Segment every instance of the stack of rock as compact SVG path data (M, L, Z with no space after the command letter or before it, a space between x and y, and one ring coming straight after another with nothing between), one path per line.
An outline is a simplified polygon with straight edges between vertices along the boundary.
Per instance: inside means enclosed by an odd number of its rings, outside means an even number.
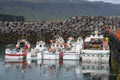
M41 34L41 37L47 41L48 41L48 39L53 37L54 35L58 34L64 37L65 38L71 36L76 37L80 36L78 35L85 36L91 34L91 32L93 32L96 28L96 26L101 33L106 25L113 26L119 26L120 19L119 15L118 17L114 16L115 17L107 16L109 17L97 16L75 16L77 17L72 17L66 20L60 21L47 21L31 22L32 21L24 22L0 22L0 41L6 41L10 39L14 39L12 41L19 39L20 37L24 35L24 36L28 36L26 37L31 40L31 42L37 39L38 35L38 33L39 35L40 33L39 38Z

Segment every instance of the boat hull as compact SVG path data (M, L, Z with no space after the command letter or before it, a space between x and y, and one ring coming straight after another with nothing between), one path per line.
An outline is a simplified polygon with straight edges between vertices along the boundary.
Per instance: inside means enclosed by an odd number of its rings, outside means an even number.
M42 53L42 59L47 60L58 60L59 58L59 53L61 52L53 52L55 53L52 52L46 51Z
M35 55L33 55L30 53L28 53L26 59L29 60L38 60L42 59L42 53L35 53Z
M83 48L82 53L105 53L106 54L111 52L108 50L90 50L86 49L85 51Z
M5 60L8 61L23 61L25 58L25 56L13 56L5 55Z
M79 60L80 56L79 56L78 52L72 51L65 51L63 56L63 60Z
M28 53L26 59L29 60L38 60L42 59L45 60L43 59L48 60L54 60L59 59L59 52L54 52L56 53L46 51L45 52L37 53L32 53L34 54Z
M43 59L48 60L58 60L59 58L59 54L43 54Z
M8 61L22 61L26 58L28 51L28 49L27 49L22 52L9 53L11 52L8 53L6 50L5 56L5 60Z
M63 59L64 60L79 60L79 55L77 54L64 54Z
M96 62L109 63L109 50L82 50L82 61L85 62Z

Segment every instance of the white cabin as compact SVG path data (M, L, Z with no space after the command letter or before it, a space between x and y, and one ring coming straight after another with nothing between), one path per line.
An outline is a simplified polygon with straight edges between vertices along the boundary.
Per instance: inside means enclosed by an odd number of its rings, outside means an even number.
M64 40L61 36L57 36L55 40L51 40L51 43L49 48L43 52L43 59L50 60L59 59L59 54L64 48Z
M46 49L45 42L43 41L38 41L36 44L35 50L42 51L44 51Z
M90 35L90 36L85 38L84 43L84 48L82 50L82 61L87 62L104 62L108 63L109 61L109 52L110 54L109 50L108 41L105 41L105 37L104 39L103 35L98 35L98 31L95 31L95 35Z
M81 51L83 46L83 40L80 36L76 41L71 37L69 38L68 38L66 50L65 48L64 53L63 59L68 60L79 60Z
M31 60L42 59L42 52L44 52L46 50L45 43L44 41L38 41L36 44L35 48L30 49L32 50L27 54L27 59Z

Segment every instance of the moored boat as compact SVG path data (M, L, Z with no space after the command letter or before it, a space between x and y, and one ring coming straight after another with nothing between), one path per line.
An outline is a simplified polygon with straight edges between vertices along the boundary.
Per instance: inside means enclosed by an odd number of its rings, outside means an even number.
M98 35L98 31L95 31L95 35L90 35L90 36L85 38L84 43L84 48L82 50L82 61L83 61L87 62L85 61L90 62L107 62L108 64L109 60L109 52L110 54L109 50L108 41L108 37L104 38L106 37L103 37L103 35Z
M64 51L63 59L66 60L79 60L80 59L80 55L83 45L83 40L80 36L75 42L74 38L70 37L69 36L67 43L67 45Z
M27 59L31 60L44 59L49 60L54 59L52 60L57 59L59 59L59 54L62 50L64 47L64 41L62 37L61 36L57 36L55 40L50 40L51 44L50 42L50 47L46 47L46 43L43 41L39 41L36 43L36 47L31 49L31 50L27 55Z
M50 43L50 48L49 48L43 52L43 59L51 60L52 59L59 59L59 54L63 51L64 47L64 40L61 36L57 36L55 40L50 40L51 44Z
M5 60L8 61L6 60L10 61L8 60L13 61L17 61L15 60L21 61L26 58L28 52L30 47L30 45L28 41L24 39L20 40L19 40L16 45L16 46L15 48L13 44L7 46L7 48L5 50Z
M38 41L36 44L35 48L32 48L27 54L26 60L27 59L31 60L42 59L42 54L46 49L46 45L44 41Z

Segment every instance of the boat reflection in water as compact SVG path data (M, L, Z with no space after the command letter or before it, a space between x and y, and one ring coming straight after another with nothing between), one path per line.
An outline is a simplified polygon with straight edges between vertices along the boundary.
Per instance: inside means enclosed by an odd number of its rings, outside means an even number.
M92 63L80 63L77 61L66 61L60 62L56 60L57 61L53 60L52 61L50 60L45 60L43 61L40 60L36 61L31 61L15 62L5 62L5 69L6 71L5 76L5 80L109 80L109 64Z

